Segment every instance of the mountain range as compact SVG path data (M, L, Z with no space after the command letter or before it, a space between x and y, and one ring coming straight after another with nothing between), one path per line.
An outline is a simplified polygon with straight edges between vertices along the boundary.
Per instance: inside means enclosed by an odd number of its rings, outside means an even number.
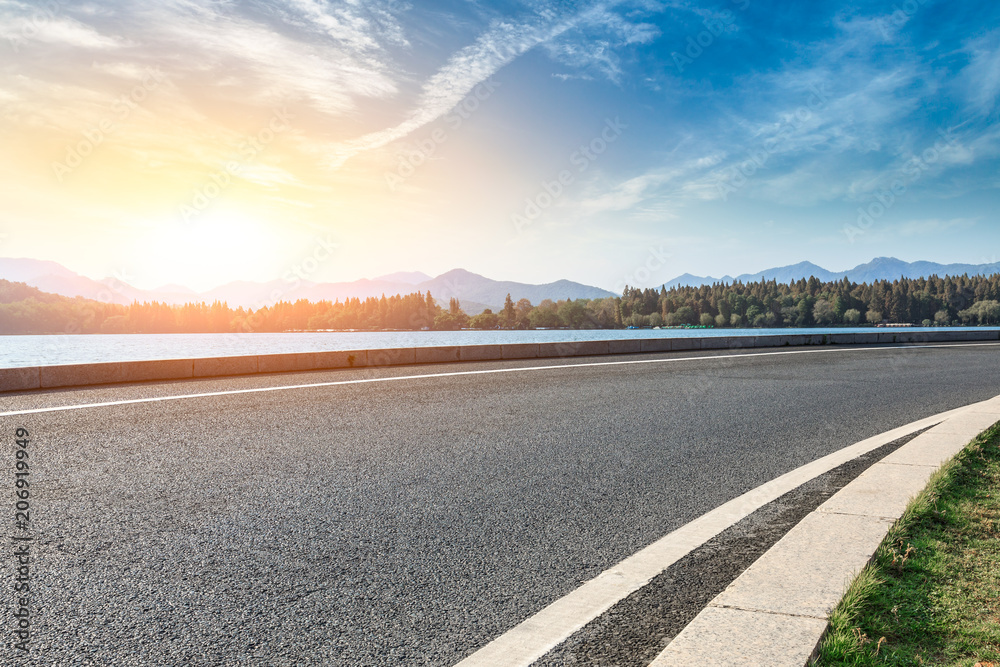
M455 269L435 277L419 272L398 272L370 279L333 283L301 282L295 285L282 280L265 282L235 281L204 292L197 292L181 285L167 285L151 290L140 289L114 277L98 281L80 275L53 261L18 258L0 258L0 279L26 283L41 290L70 297L78 296L113 303L130 304L134 301L156 301L177 305L190 302L226 302L232 307L258 308L282 300L306 299L311 301L377 297L428 291L444 306L452 298L458 298L467 314L477 314L486 308L501 309L507 293L516 301L525 297L536 305L544 299L593 299L617 295L606 290L566 280L540 285L495 280L461 269ZM822 281L834 281L846 278L856 283L940 275L989 275L1000 272L1000 263L984 264L941 264L924 261L909 263L893 258L878 258L844 272L833 272L809 262L769 269L754 274L717 278L696 276L685 274L665 283L663 287L709 285L719 282L774 280L785 283L814 276Z
M900 278L923 278L931 276L989 275L1000 273L1000 263L980 264L942 264L925 261L907 262L894 258L881 257L846 271L834 272L809 262L802 262L797 264L769 269L753 274L743 274L734 278L728 275L721 278L701 277L685 274L663 284L668 289L677 286L694 286L709 285L720 282L731 283L737 281L745 283L766 280L775 280L779 283L788 283L813 276L824 282L838 281L846 278L855 283L869 283L880 280L896 280Z
M545 299L592 299L616 295L606 290L565 280L539 285L493 280L462 269L456 269L435 277L419 272L399 272L371 279L334 283L299 282L294 284L281 280L265 282L235 281L204 292L196 292L183 286L169 285L150 290L139 289L117 278L108 278L98 281L80 275L55 262L22 258L0 258L0 279L26 283L41 290L70 297L80 296L91 299L128 305L135 301L156 301L177 305L189 302L203 302L223 301L234 307L258 308L280 300L291 301L305 299L312 301L378 297L429 291L438 302L446 306L451 297L458 298L467 314L477 314L487 307L497 311L503 306L506 295L510 293L514 302L525 297L535 304Z

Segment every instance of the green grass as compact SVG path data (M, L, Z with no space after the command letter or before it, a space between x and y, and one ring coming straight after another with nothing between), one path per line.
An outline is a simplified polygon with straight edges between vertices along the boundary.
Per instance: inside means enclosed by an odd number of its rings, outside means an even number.
M891 529L870 564L857 576L831 617L831 626L814 664L821 667L879 665L905 666L932 665L1000 667L1000 424L980 436L934 476L925 491L912 502L898 522Z

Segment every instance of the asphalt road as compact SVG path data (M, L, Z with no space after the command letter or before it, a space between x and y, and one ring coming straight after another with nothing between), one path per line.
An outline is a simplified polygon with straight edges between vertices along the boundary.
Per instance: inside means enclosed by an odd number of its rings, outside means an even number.
M34 623L31 664L451 665L553 601L663 535L768 480L849 444L921 418L1000 394L1000 346L981 345L907 349L809 349L800 354L747 353L723 359L704 353L343 371L0 396L0 412L115 400L328 381L503 368L695 357L678 363L576 366L533 371L439 377L228 395L0 417L8 461L4 508L13 520L13 429L23 427L31 432ZM11 646L11 617L5 615L0 665L22 658ZM0 561L0 588L10 592L16 575L12 557Z

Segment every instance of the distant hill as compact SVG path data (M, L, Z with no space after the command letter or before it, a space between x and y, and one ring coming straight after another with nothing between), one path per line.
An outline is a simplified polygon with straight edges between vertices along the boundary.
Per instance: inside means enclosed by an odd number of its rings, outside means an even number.
M812 276L822 281L827 282L839 279L841 276L809 262L802 262L794 265L765 270L755 274L746 274L739 276L739 280L745 283L775 280L780 283L787 283Z
M854 282L868 282L879 279L918 278L933 275L943 276L948 275L954 276L963 275L992 275L1000 272L1000 263L981 264L977 265L967 264L951 264L945 265L924 261L909 263L893 258L877 258L870 262L859 266L846 273L847 277Z
M588 299L603 298L617 295L606 290L565 280L539 285L520 283L508 281L495 281L462 269L455 269L416 286L422 291L430 291L435 298L447 301L452 297L457 298L464 304L466 300L485 304L495 310L502 308L506 296L509 292L515 302L525 297L536 305L544 299L558 300L563 299Z
M41 277L50 276L73 277L79 275L55 262L23 258L0 258L0 277L13 282L26 282Z
M197 294L192 290L183 286L175 285L169 285L151 290L144 290L134 287L114 278L105 278L99 282L107 287L113 294L121 295L121 299L114 299L114 303L130 304L135 301L157 301L177 305L182 304L197 298ZM68 295L67 291L49 290L59 294ZM88 298L98 298L100 297L88 296Z
M127 305L135 301L157 301L173 305L195 302L226 302L230 307L258 308L281 300L290 301L305 299L312 301L359 299L429 291L444 308L452 297L457 298L468 315L477 314L486 308L500 310L508 292L515 301L525 297L535 304L545 299L588 299L616 296L609 291L565 280L539 285L493 280L460 268L432 278L421 272L403 272L391 274L372 280L367 279L337 283L289 282L278 280L265 282L235 281L204 292L197 293L181 285L169 285L153 290L139 289L113 278L96 281L79 275L55 262L29 259L0 258L0 279L27 283L44 291L69 297L82 296L90 299Z
M22 282L46 292L71 297L79 296L104 302L123 304L131 303L133 299L102 283L79 275L55 262L22 258L0 258L0 278L14 282Z
M827 282L841 280L846 277L853 282L859 283L886 280L892 281L901 278L924 278L933 275L943 276L976 275L987 276L1000 273L1000 263L974 265L970 264L941 264L924 261L909 263L893 258L881 257L844 272L833 272L809 262L803 262L793 265L770 269L753 274L743 274L734 278L727 276L720 279L685 274L666 283L663 287L710 285L717 282L755 282L763 280L776 280L780 283L787 283L814 276L819 280Z

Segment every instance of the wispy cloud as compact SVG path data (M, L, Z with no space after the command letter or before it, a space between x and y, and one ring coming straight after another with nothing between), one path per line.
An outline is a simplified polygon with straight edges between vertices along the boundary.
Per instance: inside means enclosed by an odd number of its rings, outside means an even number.
M89 50L101 50L116 49L128 45L128 41L122 38L105 35L88 25L66 18L56 18L46 21L35 21L30 19L20 18L5 28L6 36L41 42L51 45L61 45Z
M329 167L338 168L356 154L382 147L406 136L451 111L477 86L487 80L503 67L532 48L549 40L570 29L579 16L573 16L566 18L542 17L530 23L499 22L477 38L473 44L460 50L423 85L419 100L407 119L397 125L332 147L328 160Z
M844 13L834 20L835 31L829 38L796 46L799 57L775 69L750 72L735 78L731 86L714 97L717 106L700 125L699 142L687 148L686 170L674 170L651 164L646 172L623 181L603 196L580 203L587 212L600 208L617 211L646 206L659 197L674 202L727 199L735 189L739 195L791 206L805 206L827 201L866 198L939 139L936 130L951 126L946 115L936 129L926 118L946 82L947 73L934 64L932 57L908 45L901 32L910 17L866 16ZM973 104L983 114L992 109L1000 89L1000 44L991 36L969 45L970 63L963 75L976 82ZM982 132L961 135L922 173L928 180L971 161L973 146L985 152ZM705 155L713 157L709 168L691 168Z
M665 192L680 193L691 187L696 181L691 180L693 175L703 175L724 160L726 154L720 153L689 160L676 166L657 169L622 182L596 195L592 195L580 201L578 206L581 211L592 215L606 212L625 211L654 199L661 199ZM687 190L686 195L693 194Z
M591 79L586 69L594 69L610 80L617 81L621 74L619 59L615 52L617 46L649 43L659 35L659 29L651 23L628 20L610 10L624 2L612 0L575 7L569 12L562 8L544 7L531 19L522 21L496 21L470 45L456 52L441 69L427 80L415 106L406 119L397 125L331 147L327 164L337 169L352 157L366 151L374 150L401 139L450 112L475 88L512 61L534 48L542 46L553 59L581 71L577 74L558 73L554 75L565 80L571 78ZM663 7L658 3L640 2L643 12L660 11ZM599 34L611 36L614 41L594 37L594 31L599 28Z
M631 20L607 7L595 7L575 25L557 38L547 42L544 46L548 55L554 60L581 73L575 78L582 78L588 72L595 72L615 83L620 83L623 73L623 66L619 50L623 47L648 44L662 35L657 25L639 20Z
M995 110L1000 99L1000 30L995 30L984 36L971 41L964 49L971 60L961 73L961 82L971 110L980 115L987 116Z
M335 6L315 0L287 0L287 7L300 13L305 19L322 33L342 44L355 53L361 53L384 50L386 43L405 47L408 43L401 25L390 9L403 7L399 2L371 2L363 3L351 2Z
M325 43L299 39L288 36L261 22L204 8L176 12L176 8L165 7L159 12L169 12L159 24L160 29L150 28L148 34L164 47L163 41L185 40L189 47L188 55L178 59L178 65L192 75L208 70L238 81L239 90L250 93L259 103L274 104L282 101L303 100L326 114L339 115L355 110L358 97L388 97L398 90L388 64L352 51L351 44L358 42L367 44L370 37L359 31L368 24L360 22L353 31L341 26L342 39Z
M386 98L398 92L393 60L385 53L385 47L405 44L400 26L382 3L349 3L334 9L313 0L291 0L262 15L254 14L234 3L198 3L185 0L164 0L158 3L125 4L88 12L86 6L59 6L59 13L42 14L29 6L10 2L0 7L3 22L2 35L14 40L31 39L91 53L97 68L118 76L149 68L152 63L164 70L191 101L206 98L264 105L299 100L326 114L338 116L355 111L361 98ZM19 62L20 77L30 79L54 54L47 52L39 55L38 63L27 60Z

